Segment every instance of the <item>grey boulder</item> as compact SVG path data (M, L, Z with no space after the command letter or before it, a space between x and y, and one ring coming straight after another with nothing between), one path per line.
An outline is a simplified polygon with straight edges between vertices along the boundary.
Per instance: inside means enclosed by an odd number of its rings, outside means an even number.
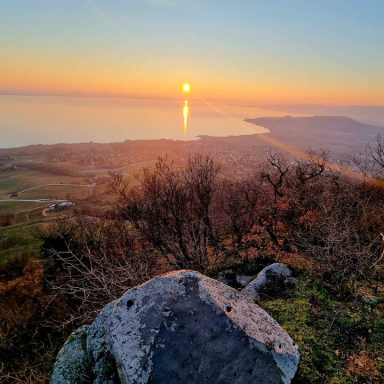
M270 298L285 296L289 290L293 288L295 284L291 271L286 265L278 263L274 263L261 271L254 280L249 283L242 291L243 294L247 295L257 302L263 297Z
M192 271L181 271L170 273L153 279L142 285L126 292L121 299L108 305L100 314L87 332L87 350L91 364L91 374L96 383L176 383L262 383L290 383L296 372L300 358L298 348L287 333L263 310L248 297L219 282Z
M91 383L90 374L90 362L86 348L87 331L87 327L81 327L71 334L71 335L61 349L58 354L54 365L53 372L50 383L57 384L74 384Z

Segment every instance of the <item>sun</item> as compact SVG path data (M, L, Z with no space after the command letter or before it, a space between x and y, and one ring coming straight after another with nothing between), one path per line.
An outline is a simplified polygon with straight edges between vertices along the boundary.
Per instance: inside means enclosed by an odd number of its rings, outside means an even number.
M190 91L190 85L187 83L186 82L183 86L183 91L187 93Z

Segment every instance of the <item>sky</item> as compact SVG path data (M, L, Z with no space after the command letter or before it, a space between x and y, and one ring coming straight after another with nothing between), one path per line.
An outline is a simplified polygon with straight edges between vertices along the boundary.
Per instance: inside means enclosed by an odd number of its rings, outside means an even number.
M89 95L119 97L171 99L182 99L182 84L188 82L191 86L190 99L271 104L383 105L384 101L384 2L380 0L279 0L85 0L0 0L0 94Z

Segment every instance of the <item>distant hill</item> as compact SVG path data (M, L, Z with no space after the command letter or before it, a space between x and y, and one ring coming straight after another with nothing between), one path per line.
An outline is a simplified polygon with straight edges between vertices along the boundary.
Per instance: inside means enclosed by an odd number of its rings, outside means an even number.
M291 114L307 116L347 116L358 121L373 125L384 125L384 106L364 105L285 105L244 105L234 104L238 106L259 109L263 109L269 111L286 111L286 115Z
M282 144L291 146L297 149L304 150L310 147L314 149L322 148L330 150L334 156L341 158L350 157L351 154L364 150L367 142L380 132L384 132L384 127L365 124L344 116L328 116L296 117L287 116L283 117L268 117L249 119L245 119L246 122L261 126L270 130L270 134L262 134L262 136L269 135L276 141L276 145Z
M318 130L325 131L332 131L336 130L339 132L353 132L358 133L366 129L371 130L384 129L383 127L365 124L348 117L342 116L324 116L302 117L296 117L286 116L284 117L269 117L250 119L245 119L245 121L269 128L270 129L289 128L309 130L314 131Z

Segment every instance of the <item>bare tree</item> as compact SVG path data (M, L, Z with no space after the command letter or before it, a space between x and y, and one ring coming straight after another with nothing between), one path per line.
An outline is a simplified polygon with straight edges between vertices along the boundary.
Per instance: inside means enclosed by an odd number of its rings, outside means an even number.
M305 184L310 180L317 177L321 176L325 171L329 161L329 152L324 150L317 152L313 150L309 150L307 153L307 158L305 159L300 158L296 159L296 163L294 169L295 174L297 179L300 184Z
M353 162L358 169L362 175L364 180L380 179L384 177L384 139L380 131L370 142L366 145L365 152L359 154L354 156Z
M261 186L262 181L254 177L235 182L228 180L222 180L220 184L219 192L218 196L220 208L228 221L228 227L230 235L232 238L234 248L241 246L243 237L251 231L257 221L256 208L261 199L262 185Z
M285 180L290 168L288 164L288 159L284 155L275 153L268 149L267 165L261 172L261 178L266 179L273 189L274 195L275 205L277 201L277 197L284 197L283 189Z
M383 176L384 174L384 139L381 134L382 133L378 133L374 139L369 143L368 144L366 148L366 153L367 157L373 162L374 171L375 170L379 176Z
M141 186L131 188L118 177L114 179L110 185L110 191L118 196L116 211L120 218L128 221L164 258L170 265L176 268L190 268L198 270L205 270L219 261L221 256L220 247L222 236L220 230L220 222L217 217L218 213L215 196L217 192L219 167L210 156L194 155L189 158L187 166L183 168L177 167L166 158L160 158L154 170L146 169L137 178Z

